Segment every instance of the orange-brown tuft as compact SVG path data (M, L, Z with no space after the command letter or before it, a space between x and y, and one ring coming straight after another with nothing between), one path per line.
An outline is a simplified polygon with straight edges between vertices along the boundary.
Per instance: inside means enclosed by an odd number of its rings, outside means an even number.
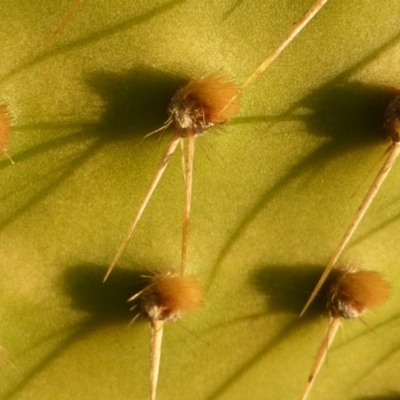
M379 273L374 271L362 270L355 268L342 268L338 270L338 275L334 283L330 286L328 307L333 317L356 318L368 309L374 308L382 304L389 298L390 286Z
M390 137L393 142L400 142L400 96L396 96L390 103L386 110L384 118L384 127L386 134Z
M5 105L0 105L0 152L3 153L7 152L7 144L9 136L11 129L11 118Z
M200 306L203 298L201 290L199 288L199 283L198 279L192 276L183 276L175 274L174 272L169 271L165 273L157 274L153 277L147 289L146 288L140 297L141 309L151 320L173 321L181 317L182 314L194 310Z
M170 105L170 114L177 130L180 131L190 130L196 133L201 133L207 129L219 124L225 123L236 114L239 108L239 89L236 85L219 72L208 76L205 76L192 80L177 92L173 98Z

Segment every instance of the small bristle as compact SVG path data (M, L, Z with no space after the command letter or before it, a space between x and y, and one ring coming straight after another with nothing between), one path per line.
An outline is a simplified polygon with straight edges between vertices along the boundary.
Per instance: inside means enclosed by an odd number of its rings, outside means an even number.
M5 105L0 105L0 152L4 154L7 150L7 144L11 128L11 118Z
M390 137L393 142L400 142L400 96L396 96L390 103L386 110L384 118L384 128L386 133L388 137Z
M170 110L171 116L175 124L176 130L190 130L197 133L201 133L207 129L216 125L225 123L236 114L239 108L239 100L238 96L239 92L237 85L232 82L220 73L216 73L211 75L192 80L177 92L171 101Z
M338 275L331 287L329 293L328 307L333 317L356 318L362 314L366 310L375 308L383 303L388 299L390 291L390 286L386 280L376 271L361 270L354 268L342 268L338 270Z
M142 309L149 318L153 320L160 320L164 321L173 320L180 318L182 314L198 308L201 304L203 296L199 288L199 282L197 278L190 276L184 276L178 275L172 272L165 272L167 273L158 274L151 278L151 281L148 287L141 296L140 300Z

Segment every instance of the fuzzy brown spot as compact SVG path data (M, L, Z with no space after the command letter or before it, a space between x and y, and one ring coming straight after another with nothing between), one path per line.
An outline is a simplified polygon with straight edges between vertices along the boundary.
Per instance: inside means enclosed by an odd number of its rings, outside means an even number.
M377 272L352 268L343 268L338 270L338 275L335 281L330 288L328 306L330 312L333 317L356 318L368 309L374 308L385 302L389 296L390 286L386 280Z
M11 129L11 118L5 105L0 105L0 152L4 154L7 150L7 144L9 136Z
M141 310L152 320L160 320L164 321L173 320L180 318L182 314L193 310L199 307L202 301L203 296L199 288L199 282L195 277L189 276L181 276L171 272L158 274L151 278L150 284L141 296Z
M386 134L390 137L393 142L400 142L400 96L396 96L391 102L387 108L385 113L384 120L384 127Z
M238 96L239 90L237 86L226 78L220 73L211 75L192 80L177 92L173 98L170 105L170 113L176 129L179 131L189 130L196 133L201 133L207 129L219 124L225 123L237 113L239 106L239 101Z

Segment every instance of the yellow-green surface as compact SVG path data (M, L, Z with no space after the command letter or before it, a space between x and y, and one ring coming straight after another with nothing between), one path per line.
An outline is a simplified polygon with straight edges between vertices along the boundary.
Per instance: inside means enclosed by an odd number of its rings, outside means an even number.
M4 0L0 2L0 100L9 105L15 126L9 146L15 165L4 159L0 162L0 266L0 344L8 350L12 364L6 362L0 370L0 399L147 399L149 383L149 328L143 321L127 326L134 314L124 300L135 292L141 271L164 266L179 267L183 182L179 156L175 156L108 284L100 283L150 180L171 132L142 141L144 135L164 123L168 101L183 77L223 70L241 84L277 44L313 0L134 1L130 0L87 1L44 55L37 52L74 2L70 0L45 1ZM199 400L246 399L291 400L299 397L327 321L317 309L301 321L297 315L366 190L368 181L351 197L387 144L382 137L382 114L387 97L383 86L397 86L400 78L400 2L396 0L331 0L315 19L242 98L242 110L221 135L207 133L197 141L193 198L193 211L188 256L189 270L202 278L206 292L204 308L166 328L158 398ZM394 288L388 304L364 317L367 326L354 320L343 325L309 399L339 400L399 399L399 308L400 162L395 167L340 260L383 272Z

